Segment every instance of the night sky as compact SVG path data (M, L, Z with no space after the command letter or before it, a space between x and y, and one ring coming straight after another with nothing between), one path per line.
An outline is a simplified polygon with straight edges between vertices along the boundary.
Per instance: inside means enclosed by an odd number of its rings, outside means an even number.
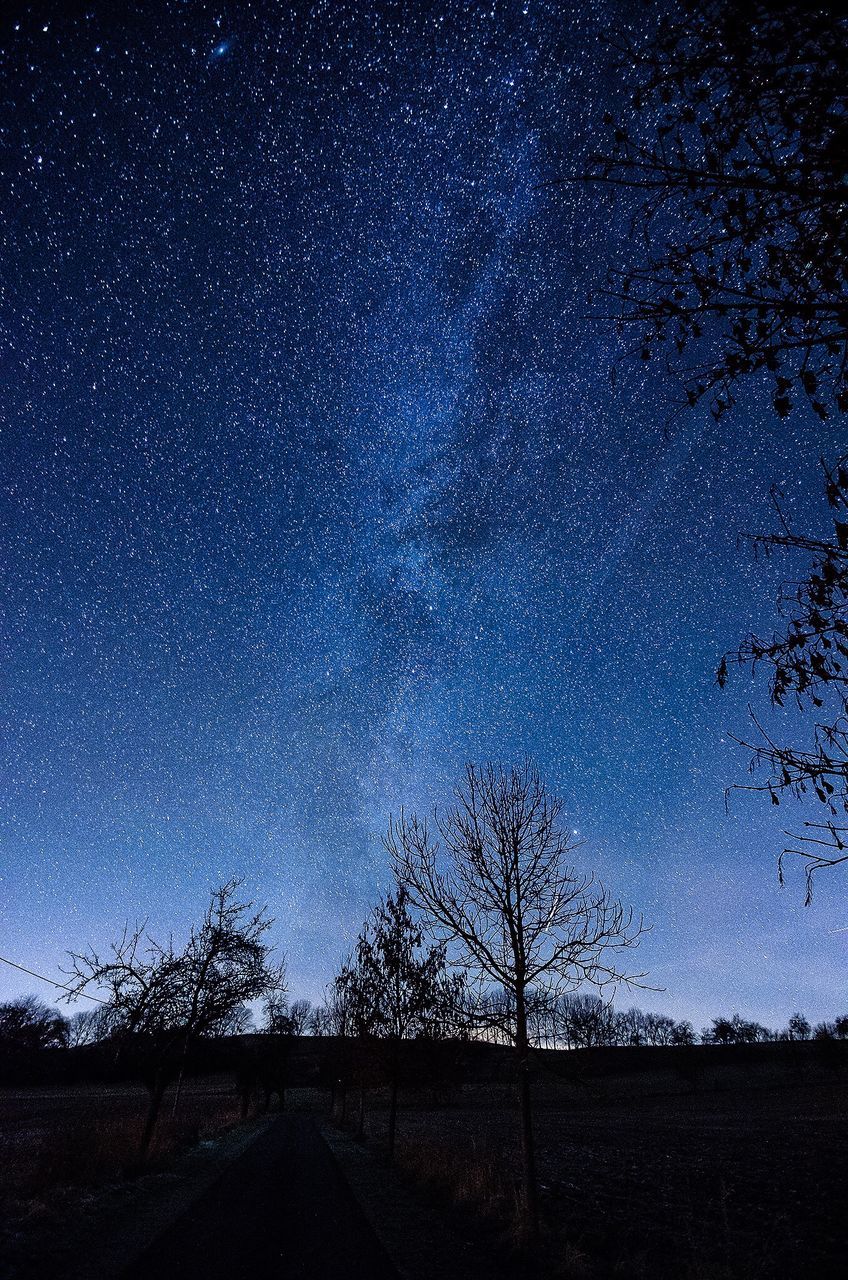
M391 811L443 800L466 760L536 761L584 843L577 856L654 923L638 957L662 992L638 1001L696 1023L733 1010L778 1026L798 1007L815 1019L844 1012L844 877L822 874L813 906L804 910L801 872L779 890L774 858L800 810L738 794L725 812L724 786L745 779L746 757L726 736L746 729L747 702L765 707L765 687L741 672L722 694L713 681L719 657L751 627L769 628L776 588L790 566L757 564L737 536L774 527L768 489L778 482L800 524L818 528L824 513L816 460L839 451L838 423L819 423L801 409L779 423L756 386L719 425L704 407L668 422L670 386L659 367L622 363L620 343L588 315L587 292L626 245L626 214L603 192L547 180L576 173L622 91L599 32L627 11L621 3L181 3L123 6L98 0L82 8L25 9L0 25L0 352L2 781L0 785L0 954L55 974L67 948L109 941L128 916L179 935L215 883L236 873L275 916L295 995L319 996L388 876L380 839ZM34 981L0 966L0 997L37 989Z

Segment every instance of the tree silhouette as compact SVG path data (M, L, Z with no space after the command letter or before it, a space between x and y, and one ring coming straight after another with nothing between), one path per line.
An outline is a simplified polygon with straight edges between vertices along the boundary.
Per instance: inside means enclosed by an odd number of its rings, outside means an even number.
M408 890L401 884L377 906L357 939L353 956L336 979L336 986L347 1002L354 1034L363 1039L374 1038L388 1045L389 1107L387 1146L390 1161L394 1155L402 1042L409 1039L440 1036L451 1024L451 1012L461 1003L462 981L458 975L452 978L447 975L444 945L425 946L421 925L410 915ZM360 1133L362 1126L364 1089L361 1090Z
M84 953L70 953L69 1000L95 989L104 993L110 1034L141 1048L145 1062L144 1077L151 1097L140 1141L142 1158L148 1152L169 1078L178 1073L180 1082L191 1041L228 1032L237 1011L247 1002L284 987L284 964L272 965L266 935L273 921L250 903L236 900L240 882L232 879L214 892L200 924L192 927L183 951L176 950L172 939L166 944L159 943L146 932L146 924L125 930L105 956L92 949Z
M776 499L781 531L754 539L755 545L769 555L778 550L802 552L811 560L806 576L783 587L777 610L786 625L767 639L750 634L734 654L724 656L716 676L721 688L729 679L729 662L768 672L770 702L780 709L791 701L802 714L814 717L808 742L798 745L779 742L753 717L757 735L753 741L735 738L751 752L751 768L766 767L766 781L736 788L767 793L775 806L784 795L816 798L828 813L824 822L806 821L803 835L789 835L791 842L777 861L781 884L786 853L801 858L806 865L806 903L811 902L815 872L848 861L848 828L839 822L848 811L848 519L848 457L831 468L823 465L827 501L834 514L830 536L810 537L793 530Z
M632 192L638 198L632 218L633 254L625 265L612 269L600 293L622 331L636 334L635 349L646 361L666 350L690 406L707 396L717 418L734 404L736 383L762 371L771 379L774 409L786 417L797 395L806 396L819 417L848 408L848 226L845 195L848 176L848 20L805 0L682 0L661 16L647 42L623 33L610 37L626 84L632 86L630 117L604 120L611 129L610 146L592 155L583 178Z
M635 945L643 928L592 876L579 875L569 864L570 847L567 835L558 828L561 802L549 794L537 772L529 764L517 769L467 766L464 784L455 790L453 808L434 816L433 823L403 814L391 823L386 842L398 880L408 891L412 904L423 912L431 928L451 948L451 958L481 981L502 988L509 998L517 1066L523 1164L523 1199L525 1226L533 1234L538 1227L537 1198L529 1064L528 1009L530 1002L549 1001L584 982L599 987L632 979L618 964L618 953Z
M710 1027L704 1030L701 1041L706 1044L747 1044L763 1042L774 1038L773 1034L760 1024L743 1018L736 1012L731 1018L721 1017L714 1018Z
M67 1046L69 1038L69 1023L55 1008L47 1005L36 996L30 995L0 1004L0 1047L5 1052L35 1051L47 1048L57 1048Z
M810 1039L811 1033L811 1027L809 1021L803 1014L796 1012L790 1018L788 1022L788 1038L791 1040L806 1040Z

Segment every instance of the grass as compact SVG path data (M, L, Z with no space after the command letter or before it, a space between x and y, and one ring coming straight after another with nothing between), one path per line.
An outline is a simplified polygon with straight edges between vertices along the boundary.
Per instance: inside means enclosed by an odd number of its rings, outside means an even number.
M515 1184L495 1154L473 1144L470 1149L458 1149L446 1141L406 1140L399 1144L396 1157L397 1166L431 1194L456 1206L471 1210L485 1218L503 1221L505 1217L515 1217L518 1206L518 1194Z
M185 1098L176 1118L170 1116L170 1103L166 1101L147 1159L141 1162L138 1151L147 1100L139 1095L136 1105L115 1110L107 1098L99 1108L90 1103L76 1112L69 1106L68 1113L41 1127L16 1132L0 1138L0 1198L18 1200L42 1196L58 1187L97 1187L161 1169L180 1152L234 1125L239 1119L238 1099L221 1096Z

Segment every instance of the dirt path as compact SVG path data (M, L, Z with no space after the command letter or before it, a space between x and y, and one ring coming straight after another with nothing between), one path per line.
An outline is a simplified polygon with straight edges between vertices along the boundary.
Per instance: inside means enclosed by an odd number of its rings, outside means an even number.
M397 1280L397 1275L352 1195L312 1118L293 1114L274 1121L196 1202L123 1273L123 1280L168 1280L202 1276L204 1280L235 1280L239 1278L289 1280Z

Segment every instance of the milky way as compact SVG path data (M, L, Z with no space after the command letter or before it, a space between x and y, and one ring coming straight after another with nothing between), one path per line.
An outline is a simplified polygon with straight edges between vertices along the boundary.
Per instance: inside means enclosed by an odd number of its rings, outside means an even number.
M54 973L67 947L108 940L128 915L180 932L216 881L237 873L276 916L296 993L319 994L387 875L379 838L393 809L443 799L466 759L534 760L565 801L580 855L655 924L641 956L660 992L642 1002L699 1022L730 1009L781 1023L797 1005L814 1018L842 1012L844 896L832 877L806 912L798 885L779 891L773 865L789 815L742 794L725 807L724 786L745 779L745 756L729 740L764 691L742 676L719 694L714 667L751 626L769 627L783 566L757 565L736 537L772 527L769 487L778 482L800 521L820 518L816 459L837 449L836 428L797 416L778 425L751 394L718 426L700 409L670 423L662 373L622 363L620 342L591 317L587 294L626 243L627 219L610 197L568 181L623 98L600 34L624 6L536 4L150 4L129 15L97 0L70 17L3 19L1 252L3 658L0 952ZM32 987L6 970L0 993Z

